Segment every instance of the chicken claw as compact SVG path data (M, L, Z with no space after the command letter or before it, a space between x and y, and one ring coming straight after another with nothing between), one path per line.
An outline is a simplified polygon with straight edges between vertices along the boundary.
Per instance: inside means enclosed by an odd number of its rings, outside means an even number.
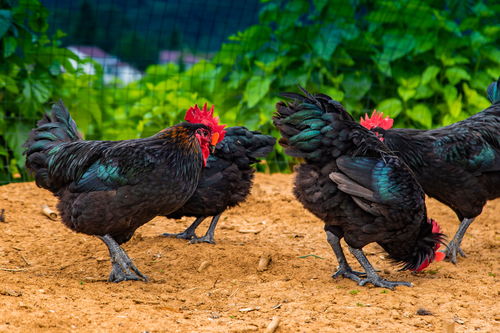
M366 257L361 249L356 249L349 246L349 249L359 262L364 269L366 270L367 274L367 278L360 280L358 284L363 287L367 283L371 283L377 287L387 288L393 290L397 286L405 286L410 287L414 286L411 283L402 281L389 281L382 278L378 275L376 271L370 263Z
M348 264L340 244L340 239L334 234L330 231L326 231L328 244L330 244L336 256L339 263L338 269L332 276L332 278L337 278L341 276L345 278L348 278L356 282L360 282L362 277L366 277L366 273L354 271Z
M126 253L113 238L109 235L105 235L103 236L96 236L99 238L107 245L109 251L112 264L112 270L108 279L109 282L120 282L130 280L139 280L147 282L148 281L148 277L140 272Z
M459 244L454 240L453 240L447 245L447 249L444 252L446 256L446 259L454 264L458 263L457 262L457 253L461 255L459 256L466 257L467 257L463 250L461 249Z
M219 215L221 214L214 216L208 229L205 235L199 238L195 236L190 242L192 244L200 243L204 242L206 243L215 244L214 237L214 232L219 219L221 215Z
M358 284L363 287L366 283L372 283L374 286L379 287L385 288L393 290L397 286L402 286L413 287L413 284L409 282L399 281L389 281L384 279L377 275L360 280Z
M162 236L167 237L173 238L184 239L189 240L197 238L195 231L196 229L206 217L198 217L192 224L181 233L163 233Z

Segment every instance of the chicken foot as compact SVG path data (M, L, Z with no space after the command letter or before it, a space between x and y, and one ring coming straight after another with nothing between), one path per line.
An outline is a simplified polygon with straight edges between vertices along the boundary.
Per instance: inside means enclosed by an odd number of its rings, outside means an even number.
M214 232L219 219L221 215L219 214L215 216L214 216L208 229L205 235L201 237L193 237L190 242L192 244L204 242L212 244L215 244L214 237Z
M453 239L449 242L445 251L446 259L450 261L454 264L458 263L457 262L457 253L461 255L462 257L466 257L466 255L460 247L462 241L466 231L475 218L464 218L460 224L458 229Z
M361 277L366 277L366 273L354 271L349 265L341 247L340 243L340 239L330 231L326 231L328 244L330 244L333 250L339 264L337 271L332 275L333 278L337 278L341 276L345 278L348 278L358 283L361 281Z
M361 249L356 249L349 246L350 252L354 255L361 265L366 271L368 277L360 280L358 284L363 287L367 283L371 283L377 287L387 288L393 290L397 286L406 286L410 287L414 286L411 283L402 281L389 281L382 278L378 275L376 271L370 263L366 257Z
M164 233L161 235L167 237L176 238L190 240L194 238L197 238L195 231L198 226L203 222L206 217L204 215L203 217L199 217L187 228L182 232L180 233Z
M148 281L148 277L140 272L126 253L112 237L108 234L102 236L96 236L100 239L105 243L108 248L110 255L112 266L112 270L109 277L108 282L118 282L130 280L137 280Z

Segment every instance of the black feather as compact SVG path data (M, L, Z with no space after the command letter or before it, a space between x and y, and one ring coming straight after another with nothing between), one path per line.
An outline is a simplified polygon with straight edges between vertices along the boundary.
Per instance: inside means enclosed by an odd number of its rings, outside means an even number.
M325 222L325 229L330 230L340 238L344 237L346 241L351 247L360 248L371 242L377 242L384 246L393 260L403 264L404 268L415 269L418 265L434 255L434 248L439 242L438 237L433 234L427 219L423 192L412 173L375 135L358 124L340 103L323 94L311 94L301 88L303 95L294 93L286 93L282 96L293 99L291 103L279 102L276 106L276 113L273 118L274 125L280 130L282 137L279 142L284 147L287 154L302 157L306 160L296 169L297 173L294 192L299 201L309 210Z
M213 155L211 155L205 168L202 173L201 179L195 192L182 208L166 216L170 218L180 218L184 216L196 217L215 216L221 214L227 209L243 202L249 194L252 187L255 169L251 166L258 162L257 158L264 157L272 151L276 140L273 137L249 130L244 127L231 127L226 129L225 139L217 145Z

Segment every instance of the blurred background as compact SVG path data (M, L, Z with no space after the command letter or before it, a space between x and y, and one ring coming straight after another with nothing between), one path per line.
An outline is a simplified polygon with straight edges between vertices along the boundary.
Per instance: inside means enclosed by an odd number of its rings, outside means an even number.
M356 118L376 108L395 119L395 127L431 128L450 124L480 111L489 105L485 92L487 85L500 76L500 1L442 0L183 0L0 0L0 184L30 179L24 168L23 144L30 129L55 100L62 98L86 139L115 140L145 137L182 120L185 110L192 104L213 103L222 121L230 126L240 125L279 137L270 120L280 91L297 91L298 83L314 92L323 92L344 104ZM278 147L258 168L267 172L290 172L294 161Z

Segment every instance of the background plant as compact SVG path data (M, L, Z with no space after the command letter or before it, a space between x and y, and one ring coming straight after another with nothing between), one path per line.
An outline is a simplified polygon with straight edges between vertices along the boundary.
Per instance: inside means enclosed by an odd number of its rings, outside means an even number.
M342 102L356 117L375 108L396 118L395 127L431 128L446 125L480 111L490 104L485 97L486 86L500 76L499 19L500 4L492 1L425 1L415 0L393 1L343 0L281 0L263 2L258 23L230 37L210 61L203 61L184 71L174 64L149 66L141 80L124 87L118 83L102 85L102 72L90 77L78 69L71 70L66 62L74 57L59 46L60 32L48 39L46 23L26 30L13 39L13 27L19 30L20 21L46 22L46 11L36 14L18 10L17 22L9 17L17 17L0 10L0 36L4 61L0 66L0 113L0 128L20 128L19 134L4 134L0 139L6 142L6 149L0 152L2 163L19 168L23 165L18 143L24 141L26 132L40 116L49 101L61 97L67 104L83 132L91 139L122 139L147 136L170 124L180 121L186 108L194 102L215 104L222 121L230 125L243 125L279 137L270 121L280 91L297 91L297 83L314 92L321 91ZM272 171L289 171L293 162L278 146L265 167ZM19 6L36 4L37 0L19 1ZM23 39L30 40L36 36L36 43L22 43ZM38 88L33 92L29 89L34 83Z

